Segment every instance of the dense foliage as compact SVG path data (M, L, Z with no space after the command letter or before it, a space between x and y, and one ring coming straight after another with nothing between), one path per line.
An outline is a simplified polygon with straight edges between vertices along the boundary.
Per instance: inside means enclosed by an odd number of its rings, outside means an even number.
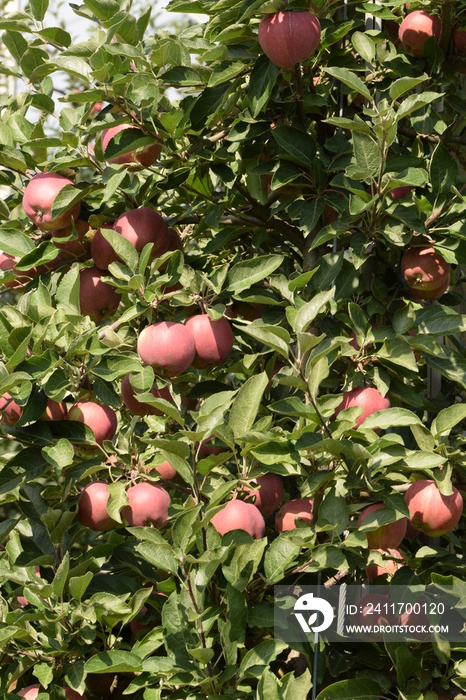
M428 40L420 57L409 55L398 39L398 26L407 10L401 0L382 0L378 4L312 0L322 28L320 46L310 59L291 69L279 69L262 52L256 35L262 15L284 9L281 0L172 0L169 10L207 15L174 33L149 31L150 7L135 15L124 0L86 0L72 10L94 24L90 36L75 44L66 30L48 22L47 1L33 0L24 11L1 16L3 50L12 57L0 70L22 81L17 95L0 95L0 248L16 265L3 264L0 315L0 396L8 393L21 408L20 420L2 423L0 527L1 641L0 694L12 700L20 688L40 683L40 700L63 698L65 686L91 698L198 698L301 699L314 691L319 699L390 698L437 700L466 690L465 646L440 640L398 644L322 644L313 678L314 643L287 645L273 635L273 585L281 583L362 582L368 563L382 563L381 555L368 547L365 531L409 515L403 494L414 479L434 479L445 496L465 484L464 432L466 378L464 297L466 117L466 59L455 47L452 31L466 19L465 1L412 1L410 11L422 9L442 16L442 36ZM163 321L182 322L202 310L215 321L227 314L234 333L234 349L225 362L165 379L141 362L136 343L144 327ZM267 516L264 538L236 530L221 536L209 521L249 481L270 472L282 476L286 500L313 499L312 522L278 534L274 514ZM61 254L54 231L37 229L22 209L23 188L39 172L56 172L73 180L53 201L54 218L80 202L80 217L90 225L77 260ZM416 533L401 543L404 562L392 581L461 584L465 574L464 521L454 530L435 540ZM102 278L122 296L116 311L101 320L83 314L79 270L92 265L88 243L99 227L117 255ZM138 250L110 228L121 214L139 207L153 208L182 237L182 248L151 258L151 243ZM401 258L410 247L433 247L451 267L449 290L436 300L412 294L401 273ZM121 512L128 505L127 488L145 481L162 485L171 496L168 524L129 527ZM113 408L118 418L117 437L97 443L91 430L77 420L44 420L49 399L71 405L87 400ZM77 519L78 494L93 481L107 481L112 529L94 532ZM357 406L336 415L345 391L372 386L391 403L355 429ZM154 144L163 146L153 166L109 164L109 159ZM140 400L158 410L149 415L133 415L121 400L121 383L128 373ZM101 133L111 126L130 121L140 129L120 131L102 154ZM385 504L361 530L358 513L371 502ZM154 468L168 460L178 476L163 480ZM287 10L309 9L299 0L290 0ZM365 12L376 17L374 28L366 28ZM67 241L76 242L77 230L71 227ZM153 385L170 393L153 397Z

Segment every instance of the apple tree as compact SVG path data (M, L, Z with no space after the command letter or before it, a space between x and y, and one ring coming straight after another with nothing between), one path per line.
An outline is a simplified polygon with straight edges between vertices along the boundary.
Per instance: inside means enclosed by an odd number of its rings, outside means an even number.
M400 643L286 643L274 631L274 586L383 582L464 586L464 432L466 379L464 294L466 154L466 3L462 0L352 2L284 0L173 0L164 12L197 14L200 21L178 21L176 30L155 29L150 7L117 0L86 0L69 11L88 21L89 33L76 42L45 1L33 0L22 11L6 8L1 17L1 78L16 81L17 90L0 95L0 433L0 588L1 622L0 693L4 698L174 699L343 700L389 698L411 700L463 697L466 687L465 645L439 637Z

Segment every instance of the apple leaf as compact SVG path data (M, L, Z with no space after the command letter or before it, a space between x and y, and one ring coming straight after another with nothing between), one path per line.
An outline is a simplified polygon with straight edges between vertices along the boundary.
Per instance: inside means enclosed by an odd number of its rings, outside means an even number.
M263 395L269 379L266 373L262 372L261 374L252 377L245 382L239 391L232 405L230 413L229 424L236 439L248 432L252 427L256 418Z
M381 691L381 687L374 681L362 678L350 679L337 682L328 686L317 696L316 700L354 700L355 697L359 700L379 700Z
M362 80L354 73L346 68L330 67L323 68L323 70L353 90L362 95L370 101L372 101L372 96L368 88Z
M100 674L112 672L117 673L131 672L136 673L142 671L142 660L133 653L124 651L117 650L115 651L106 651L93 655L85 664L85 670L87 674Z
M279 68L272 64L268 58L264 55L257 60L250 77L248 95L251 105L252 114L255 119L267 104L272 92L279 72Z
M247 260L242 261L234 265L228 273L227 279L228 289L226 290L236 294L249 288L256 283L264 279L275 271L282 263L284 259L284 255L263 255Z
M452 428L466 420L466 404L454 404L442 410L441 410L432 423L431 430L432 433L436 439L447 435L451 432Z

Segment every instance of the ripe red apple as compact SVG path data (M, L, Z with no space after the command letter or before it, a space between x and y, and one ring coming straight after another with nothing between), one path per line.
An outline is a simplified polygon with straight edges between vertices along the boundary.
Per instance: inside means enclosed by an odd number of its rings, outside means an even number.
M158 374L168 377L174 377L185 371L192 363L195 357L196 349L194 338L188 327L180 323L168 322L160 322L148 326L140 333L137 343L137 351L143 364L152 366Z
M179 234L174 228L168 227L167 229L169 237L169 241L167 250L172 251L178 250L182 251L183 247L182 240Z
M301 520L310 525L312 518L313 501L309 499L296 498L289 501L282 506L276 516L275 521L275 527L279 533L290 530L296 529L296 519Z
M87 674L85 681L87 689L91 692L91 694L100 700L112 700L114 696L111 690L114 686L116 675L110 672L111 673L97 674Z
M86 486L81 493L78 500L78 519L81 524L95 531L106 531L118 526L118 523L112 519L109 515L106 507L109 496L106 482L93 482Z
M114 313L118 307L122 296L111 286L103 282L101 278L107 274L96 267L88 267L80 270L80 288L79 295L81 311L83 315L88 315L93 321L97 322Z
M463 509L463 500L459 491L454 486L452 495L443 496L434 480L418 480L413 483L406 492L405 499L410 515L410 521L414 528L423 532L432 538L444 535L454 529L461 517Z
M17 695L26 699L27 700L35 700L40 692L40 684L34 684L29 686L28 686L17 692Z
M258 33L259 42L262 49L272 63L283 68L290 68L299 62L307 60L318 47L321 36L321 30L319 21L311 12L297 11L280 11L273 14L265 15L260 22Z
M132 415L144 416L147 415L163 415L163 412L151 405L138 400L132 387L130 381L130 375L128 374L123 379L121 387L121 395L124 403ZM149 392L156 398L164 399L172 403L174 402L167 386L161 389L154 387Z
M199 456L201 459L207 457L211 455L218 455L225 451L226 451L227 447L221 447L210 444L214 441L216 436L212 435L205 439L200 445L199 450ZM196 441L196 447L200 444L197 442Z
M18 262L19 258L0 251L0 270L4 271L15 270L15 264ZM21 285L21 283L17 278L4 284L4 286L10 288L14 288Z
M8 426L12 426L16 424L21 417L22 409L18 404L14 401L9 393L4 393L0 398L0 422Z
M397 201L405 198L412 190L412 186L401 186L391 190L389 194L391 198L395 201Z
M429 619L425 611L425 605L429 610L429 604L426 598L421 595L413 606L413 610L403 612L399 617L399 624L403 626L413 626L419 628L419 629L408 631L408 637L422 641L429 638L429 633L428 631L430 623ZM419 610L415 608L416 603L420 606Z
M411 247L406 250L401 259L401 270L403 277L410 289L413 296L422 299L439 299L449 286L450 278L450 264L446 262L440 254L435 251L433 247Z
M417 10L408 14L403 20L399 28L399 38L407 52L417 57L422 57L425 43L430 37L435 36L436 40L439 41L442 27L441 21L439 17L421 10Z
M64 228L70 225L73 219L77 220L80 210L80 204L79 202L68 210L52 220L52 206L57 195L65 186L74 184L71 180L56 173L41 173L32 177L25 189L22 202L24 210L29 219L41 230L56 230Z
M229 356L233 348L234 338L228 319L223 317L213 322L207 314L201 314L192 317L187 320L185 324L193 336L196 352L195 357L191 364L197 369L201 369L211 365L219 365L224 363Z
M282 480L278 475L270 472L255 479L259 488L252 485L244 487L247 492L246 501L251 500L264 517L271 515L278 506L283 496L284 489Z
M343 400L336 410L335 417L344 409L359 406L363 409L361 414L356 420L355 428L359 427L368 416L376 412L390 407L390 403L388 399L383 397L376 388L368 387L359 387L343 393Z
M210 521L220 535L222 536L228 532L239 529L247 532L255 539L261 539L265 533L265 522L263 516L255 505L237 499L233 499L226 504Z
M166 460L160 465L155 467L155 470L160 474L161 478L170 481L174 479L177 475L177 473L173 466Z
M64 238L68 238L73 232L73 225L68 226L52 233L52 239L55 245L61 252L60 256L62 260L71 260L78 257L83 258L89 253L91 244L85 237L90 228L89 223L81 219L77 219L74 223L77 235L77 239L63 242L59 242Z
M53 420L51 421L65 420L67 416L67 407L65 402L57 402L49 398L47 401L47 405L44 413L42 417L43 420Z
M162 145L155 141L154 144L145 147L142 151L137 154L135 152L137 148L122 155L111 158L107 162L114 164L134 164L138 163L146 167L151 166L158 158L162 149ZM120 124L103 131L101 137L102 152L105 158L105 152L110 141L115 135L124 130L128 129L132 129L136 134L143 135L141 131L132 124Z
M350 624L357 626L362 626L371 627L384 625L388 625L392 626L397 624L397 618L393 611L393 602L389 596L378 593L369 593L361 598L357 603L358 612L350 618ZM358 636L368 641L381 638L381 632L359 631Z
M453 39L456 51L461 55L466 55L466 29L458 26L453 30Z
M394 522L383 525L374 530L365 532L369 549L380 549L387 550L398 547L405 536L407 525L407 518L404 517ZM370 513L378 510L385 509L385 504L372 504L363 509L358 518L358 527L361 527L362 523Z
M387 574L391 577L402 566L404 561L402 553L399 549L392 548L388 550L378 549L376 550L388 558L385 561L385 565L371 564L366 567L366 575L371 583L376 577Z
M168 510L171 500L167 491L161 486L147 482L141 482L128 489L127 494L129 505L124 507L121 512L123 516L130 526L144 526L152 523L158 528L164 527L168 519Z
M108 406L104 406L91 401L80 401L73 405L67 415L67 419L83 423L89 427L94 433L96 441L101 446L104 440L110 440L115 436L117 425L117 417L113 409Z
M119 234L133 245L139 253L148 243L153 243L152 257L160 256L168 250L170 239L167 225L162 216L149 207L141 207L126 212L117 218L112 227ZM95 264L99 269L106 270L112 262L121 260L117 254L99 230L94 235L91 245L91 254Z

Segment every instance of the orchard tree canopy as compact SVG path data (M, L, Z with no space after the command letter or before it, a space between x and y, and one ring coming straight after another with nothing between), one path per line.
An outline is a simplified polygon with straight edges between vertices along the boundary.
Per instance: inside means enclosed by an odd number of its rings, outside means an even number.
M287 643L274 634L274 586L381 582L464 586L464 521L461 517L466 478L464 423L466 382L464 276L466 257L466 2L462 0L347 2L332 0L172 0L166 10L200 17L174 22L172 30L158 28L149 7L122 0L85 0L68 11L88 20L89 33L76 43L47 0L32 0L23 10L1 13L0 82L17 87L0 94L0 607L0 696L7 698L77 698L305 700L451 699L466 691L465 645L438 637L401 643Z

